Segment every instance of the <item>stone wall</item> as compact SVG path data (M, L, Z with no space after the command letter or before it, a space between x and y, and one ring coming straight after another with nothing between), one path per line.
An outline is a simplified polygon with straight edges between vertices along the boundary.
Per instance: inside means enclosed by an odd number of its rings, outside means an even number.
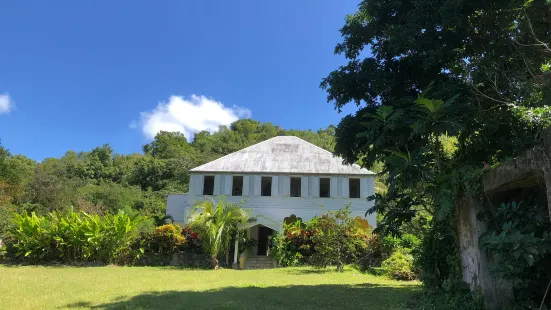
M149 253L141 257L137 263L137 265L150 266L177 266L193 268L210 268L211 266L209 255L201 253L189 253L179 252L181 253L176 253L170 256L163 255L156 253Z
M179 266L197 268L211 268L211 262L210 258L208 254L198 253L177 253L172 256L172 260L169 262L170 266Z

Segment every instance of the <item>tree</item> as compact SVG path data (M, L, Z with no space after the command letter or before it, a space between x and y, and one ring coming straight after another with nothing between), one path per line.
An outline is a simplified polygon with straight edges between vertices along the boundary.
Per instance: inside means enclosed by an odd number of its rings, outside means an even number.
M327 90L329 100L338 109L353 101L358 107L356 114L345 116L336 129L336 153L350 163L361 161L366 168L378 163L383 165L381 173L388 175L388 190L376 195L375 211L384 215L377 229L385 233L400 234L400 228L422 211L434 216L426 240L424 255L430 259L432 251L454 255L454 210L461 195L468 192L476 195L478 181L484 166L497 164L517 155L540 141L540 131L551 122L549 110L549 63L551 51L547 49L551 35L551 12L548 2L543 0L525 1L516 0L468 1L441 0L401 1L366 0L360 4L358 12L347 17L345 25L341 30L343 40L334 50L348 59L348 63L329 74L320 85ZM447 277L446 270L452 270L442 258L423 271L438 275L437 286Z
M219 198L217 201L207 200L196 205L190 217L190 225L193 231L197 232L204 251L211 255L211 262L214 269L219 269L218 257L227 250L228 250L232 239L236 238L238 229L238 224L248 221L248 215L241 205L228 202L223 198Z
M311 258L312 265L323 268L332 263L336 265L337 271L344 272L344 264L355 256L366 245L365 240L360 237L364 233L360 227L358 221L354 218L350 218L350 211L348 205L344 208L336 211L331 211L313 220L310 224L313 231L312 240L315 245L315 250Z

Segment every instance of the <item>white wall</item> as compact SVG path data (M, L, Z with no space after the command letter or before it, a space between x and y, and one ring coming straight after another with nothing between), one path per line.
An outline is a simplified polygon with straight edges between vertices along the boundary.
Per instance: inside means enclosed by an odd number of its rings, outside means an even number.
M292 214L307 220L331 210L339 210L349 203L352 216L364 218L367 210L373 206L374 201L367 201L366 198L374 194L374 176L349 176L353 178L360 178L360 188L361 198L348 198L348 176L325 176L331 178L331 198L319 198L319 176L302 176L302 195L306 196L304 192L308 192L308 197L289 197L288 176L283 175L273 176L272 185L272 196L268 197L260 196L260 175L246 175L244 179L244 186L249 185L249 191L244 190L244 196L234 197L226 194L227 199L232 202L239 202L244 201L244 207L251 209L251 215L260 214L281 222L286 217ZM176 222L185 223L190 209L196 202L206 199L202 194L202 186L203 175L191 174L189 195L169 195L167 202L167 213L173 216ZM215 192L222 193L232 193L224 185L231 186L231 179L229 174L215 175L216 185ZM366 217L370 225L376 226L376 214L371 214ZM304 184L307 179L308 183Z

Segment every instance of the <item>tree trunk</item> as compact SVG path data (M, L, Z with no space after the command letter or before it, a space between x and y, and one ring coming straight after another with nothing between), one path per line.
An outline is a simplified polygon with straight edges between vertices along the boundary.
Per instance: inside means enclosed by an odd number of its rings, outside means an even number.
M219 268L218 262L217 255L211 255L211 264L213 268L213 269L218 270Z

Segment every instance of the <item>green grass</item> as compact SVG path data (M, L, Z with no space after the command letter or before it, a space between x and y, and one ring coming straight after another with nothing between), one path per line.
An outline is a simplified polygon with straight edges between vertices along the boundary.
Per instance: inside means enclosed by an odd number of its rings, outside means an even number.
M0 309L151 309L354 309L407 309L406 304L420 289L419 282L398 282L349 270L344 273L337 273L333 271L319 271L307 268L285 268L266 270L237 271L233 270L191 270L145 267L92 267L88 268L66 267L14 267L0 266Z

